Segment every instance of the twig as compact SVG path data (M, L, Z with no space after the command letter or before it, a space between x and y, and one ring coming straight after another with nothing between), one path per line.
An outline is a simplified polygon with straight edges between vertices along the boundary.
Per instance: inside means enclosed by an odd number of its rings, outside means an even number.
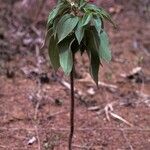
M136 91L136 93L142 100L139 101L141 102L145 102L149 107L150 105L150 95L148 95L142 92L142 90L140 91Z
M83 94L82 92L78 90L74 87L74 96L78 99L84 99L82 98L86 96L84 95ZM66 81L62 79L58 79L58 80L62 86L64 86L66 89L71 90L70 84Z
M84 146L78 145L71 145L74 147L81 149L89 150L91 147Z
M69 90L71 89L70 86L70 84L64 80L59 80L61 84Z
M6 132L9 131L13 131L22 130L31 131L35 131L35 129L33 128L27 128L29 129L25 128L6 128L2 127L1 129L0 127L0 130L6 130Z
M39 38L41 36L41 32L33 25L35 24L31 24L30 28Z
M110 89L112 90L116 90L118 87L115 85L109 84L102 82L98 82L99 85ZM74 89L75 93L75 97L79 98L80 99L81 99L86 96L84 95L83 94L83 93L75 88ZM60 83L62 85L69 90L70 90L70 84L66 81L62 79L58 79L58 80ZM78 80L81 82L85 82L82 79Z
M37 88L37 95L36 93L37 103L35 109L35 117L34 115L35 122L35 129L37 137L38 143L38 150L41 150L41 146L38 130L38 126L36 122L38 117L38 112L40 104L42 99L41 92L41 83L39 77L37 80L37 85L38 83ZM36 44L36 50L37 64L37 68L38 68L40 73L41 73L41 69L40 56L39 48Z
M49 115L47 118L51 117L55 117L57 115L67 113L69 111L60 111Z
M108 88L112 90L115 90L119 88L115 85L106 83L99 81L98 84L100 86ZM87 74L86 74L84 79L80 79L77 81L84 83L88 83L92 82L93 84L93 81L92 81L90 76Z
M41 144L39 134L37 125L35 125L35 129L37 138L38 144L38 150L41 150Z
M118 87L115 85L109 84L102 82L98 82L98 85L109 88L113 89L117 89Z
M7 149L8 147L1 145L0 146L2 148L3 148Z
M42 1L44 0L42 0L41 4L40 5L39 9L38 9L34 19L35 22L39 21L38 20L39 16L43 9L45 4L46 4L47 0Z
M139 96L144 98L145 99L150 98L150 95L145 94L140 91L136 91L136 92Z
M98 111L97 113L98 115L104 113L105 113L107 120L110 121L110 116L115 119L117 119L123 122L132 127L133 125L129 122L120 116L115 113L114 110L113 106L117 104L117 102L111 102L113 103L108 103L104 108L104 109Z
M36 93L37 102L35 110L35 114L34 119L36 120L37 119L38 111L42 98L41 93L41 83L39 77L37 80L37 95ZM39 47L36 45L36 50L37 64L38 71L41 73L41 68L40 59L39 61L40 57Z
M129 140L124 132L124 130L121 130L124 138L126 141L130 149L130 150L134 150Z

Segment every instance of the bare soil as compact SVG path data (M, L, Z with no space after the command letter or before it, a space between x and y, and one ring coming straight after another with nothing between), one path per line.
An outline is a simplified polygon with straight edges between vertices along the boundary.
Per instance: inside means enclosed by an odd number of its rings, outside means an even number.
M99 80L107 85L100 84L98 89L88 74L88 59L86 53L82 59L79 53L76 57L76 77L75 81L76 95L76 105L75 132L73 144L73 150L78 150L82 149L89 150L150 150L150 71L149 67L150 63L150 27L147 1L134 1L122 2L118 1L114 3L101 2L101 4L112 13L113 18L118 25L118 29L114 29L106 23L106 28L110 37L113 58L111 63L105 65L100 69ZM55 74L49 63L47 51L47 48L44 48L38 53L44 38L46 19L49 10L52 6L52 2L47 2L38 16L34 17L33 10L37 10L39 6L29 8L21 5L21 2L16 0L2 0L0 3L0 150L67 150L68 137L69 133L70 90L62 83L69 83L69 78L65 76L61 70ZM114 117L109 113L110 120L107 119L107 112L103 109L111 105L113 108ZM134 74L129 74L133 69L139 67L140 71ZM121 117L126 120L117 119L116 116ZM112 84L116 87L111 87Z

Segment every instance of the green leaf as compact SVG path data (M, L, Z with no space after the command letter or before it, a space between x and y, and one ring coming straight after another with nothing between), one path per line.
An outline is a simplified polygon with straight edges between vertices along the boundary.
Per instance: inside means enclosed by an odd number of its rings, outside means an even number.
M85 29L82 25L82 19L80 19L77 26L75 31L75 35L77 39L79 44L80 44L84 36Z
M92 27L90 30L89 32L88 30L88 35L90 35L90 39L87 43L88 47L93 50L96 51L97 51L98 54L100 59L102 59L108 62L111 60L111 51L109 49L109 42L108 37L105 31L103 30L104 31L99 34L97 33L96 29Z
M50 60L52 65L56 72L60 66L59 57L59 53L56 41L54 38L53 34L50 38L49 44L48 49L49 47L49 54Z
M100 61L99 57L96 52L95 52L91 50L90 53L91 51L91 59L90 72L91 76L97 85L98 87L98 75L99 71Z
M95 5L88 3L87 3L85 7L87 9L95 11L99 11L99 8Z
M92 14L91 13L87 13L83 16L82 21L82 26L86 26L88 23L89 25L89 23L92 18Z
M50 13L48 17L47 25L48 24L50 24L53 19L54 19L58 12L58 8L54 8Z
M80 0L79 8L80 10L85 6L87 2L83 1L85 0Z
M106 12L103 8L100 8L100 10L99 15L102 16L106 19L115 27L116 27L116 25L111 18L110 14Z
M55 19L56 18L60 15L64 14L67 9L68 11L69 5L65 4L62 2L61 2L50 12L47 23L48 27L52 24Z
M95 36L95 33L98 33L96 32L94 32L94 28L93 27L91 28L90 29L86 31L86 37L87 37L86 41L87 51L89 58L91 62L90 69L90 73L93 79L98 86L98 74L100 62L99 53L98 55L99 43L99 37Z
M80 6L85 3L84 0L80 0L79 4L80 2Z
M96 13L96 14L100 14L99 15L103 20L103 18L107 19L110 23L112 23L115 28L116 26L116 25L111 18L112 17L108 14L110 13L108 13L102 8L101 7L99 8L96 6L92 4L87 3L85 7L86 10L92 11Z
M80 49L80 45L79 45L77 40L75 38L70 44L70 48L73 54L74 52L74 54Z
M61 18L56 18L53 22L53 28L54 36L56 39L57 35L57 26L60 19Z
M100 48L99 52L102 59L108 62L111 60L111 51L109 49L109 42L108 37L105 31L103 31L100 35Z
M59 39L58 43L60 42L65 38L73 31L77 24L79 20L79 18L71 15L69 14L65 14L67 15L64 15L58 23L57 29L58 41Z
M69 75L72 70L73 65L73 61L72 52L70 46L70 42L71 44L73 40L71 39L65 38L67 39L65 39L58 44L59 48L59 50L60 64L62 68L66 75Z
M102 23L101 19L97 16L94 16L92 20L92 22L96 29L98 33L99 35L102 28Z
M61 3L57 5L58 6L54 8L50 13L48 17L47 25L48 24L50 24L57 15L59 11L62 6L62 3Z
M94 27L90 27L90 29L88 29L86 33L87 39L87 45L89 48L90 49L97 52L98 53L100 43L98 34L95 28Z

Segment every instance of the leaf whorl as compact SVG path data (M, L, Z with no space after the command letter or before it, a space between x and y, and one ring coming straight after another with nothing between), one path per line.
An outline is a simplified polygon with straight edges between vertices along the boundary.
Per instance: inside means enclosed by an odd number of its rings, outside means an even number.
M104 29L104 19L108 20L111 23L115 26L115 25L110 16L105 10L83 0L79 0L75 3L71 3L67 0L59 0L55 8L50 12L47 23L47 30L52 32L47 32L48 36L49 50L49 55L52 66L56 71L60 66L66 74L70 74L73 64L72 54L74 54L80 50L81 56L86 51L90 60L90 72L92 77L94 81L98 84L98 75L99 67L102 63L102 59L108 62L111 60L111 53L109 49L109 43L107 34Z

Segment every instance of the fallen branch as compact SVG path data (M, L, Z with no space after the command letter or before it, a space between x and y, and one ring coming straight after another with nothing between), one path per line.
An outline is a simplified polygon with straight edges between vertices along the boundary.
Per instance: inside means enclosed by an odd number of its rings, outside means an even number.
M102 82L99 81L98 84L100 86L108 88L112 90L115 90L119 88L115 85ZM93 81L92 81L90 76L87 74L86 74L84 79L77 80L80 82L87 83L93 83Z
M116 102L113 102L108 104L104 107L105 108L96 113L99 114L97 115L104 113L105 113L107 120L110 121L110 116L115 119L117 119L132 127L133 125L123 118L115 113L113 107L114 104L116 104Z
M117 89L118 87L115 85L109 84L102 82L98 82L98 85L101 86L113 89Z

